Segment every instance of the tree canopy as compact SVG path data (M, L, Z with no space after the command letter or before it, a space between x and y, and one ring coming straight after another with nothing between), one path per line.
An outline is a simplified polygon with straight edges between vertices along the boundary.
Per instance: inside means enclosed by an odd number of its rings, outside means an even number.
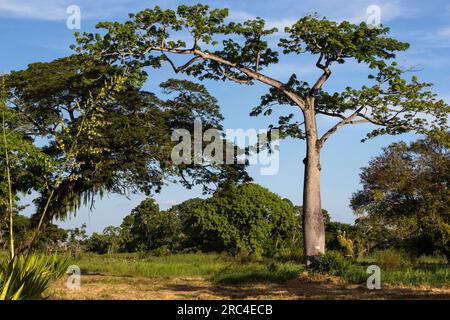
M264 19L258 18L240 23L227 21L228 9L212 9L207 5L198 4L191 6L181 5L175 10L164 10L157 6L131 15L127 22L102 22L97 24L97 28L104 29L104 33L90 33L78 34L78 46L72 46L80 52L88 53L111 64L119 63L130 67L145 66L160 68L163 62L168 62L176 72L182 72L202 79L227 80L247 84L259 81L271 87L268 94L262 97L261 105L252 110L252 115L270 114L273 106L279 104L293 105L305 110L309 107L319 114L336 118L338 122L326 132L319 141L321 146L334 131L345 125L367 122L381 127L373 130L367 137L373 137L383 133L397 134L412 130L420 133L431 132L442 137L442 131L446 126L449 106L429 91L431 84L419 81L415 75L409 81L403 77L409 69L402 68L393 60L397 52L407 50L409 45L388 36L390 29L386 27L375 28L364 23L358 25L345 21L338 23L316 15L309 15L301 18L290 27L286 27L277 46L269 46L268 37L277 32L276 28L266 29ZM262 73L267 66L278 63L280 53L294 55L311 54L317 56L316 67L324 72L314 84L307 84L294 72L286 84ZM368 75L373 84L355 88L348 87L343 92L328 92L322 87L331 76L333 64L342 64L350 60L367 64L372 71ZM280 116L278 125L287 136L305 137L299 121L293 121L293 114ZM185 63L177 67L170 57L174 55L193 56Z
M112 79L123 71L103 65L92 65L85 57L73 56L48 63L33 63L26 70L13 72L5 78L9 91L11 108L27 121L27 126L19 131L33 141L40 138L44 141L42 149L55 160L64 161L63 149L77 139L77 148L76 161L81 164L75 171L66 174L76 177L67 188L77 187L81 192L105 190L124 193L127 189L135 189L149 194L153 189L158 190L169 175L175 176L188 171L186 178L198 176L205 178L207 171L199 167L185 167L178 170L171 165L170 152L174 144L171 140L171 131L176 128L184 128L192 130L194 120L201 120L206 126L221 129L220 123L222 119L216 99L210 95L202 85L183 80L171 79L161 84L162 91L171 97L165 100L158 98L156 94L140 90L144 73L126 80L105 96L95 102L95 106L89 127L85 127L80 136L76 137L87 101L99 94L106 80ZM203 179L196 177L196 182ZM204 179L206 185L209 179Z
M351 203L353 208L360 216L357 224L370 233L366 236L378 236L385 239L385 243L378 241L381 246L391 245L403 247L407 246L409 250L416 250L418 254L430 254L437 250L450 255L450 154L448 148L441 143L430 139L426 139L407 144L403 142L393 144L385 149L381 155L373 159L363 170L361 174L362 189L353 195Z
M191 226L194 230L191 234L203 234L209 241L204 244L213 250L220 251L225 249L235 253L240 253L262 255L271 255L291 252L295 245L301 242L299 230L299 221L291 202L284 199L257 184L249 183L223 191L217 191L213 196L194 207Z
M179 249L179 245L181 228L180 219L170 211L160 211L159 207L153 199L149 198L141 202L137 207L133 209L131 213L128 217L131 222L128 229L131 236L131 245L135 248L132 250L150 251L165 247L169 250L174 251Z
M75 55L46 63L33 63L25 70L12 72L2 77L6 87L7 123L8 137L14 156L13 188L17 192L37 191L40 195L36 200L38 216L44 210L49 210L45 218L48 222L54 217L64 219L83 203L92 205L94 196L110 192L125 194L132 192L142 192L146 194L159 191L166 182L176 180L187 187L199 184L203 186L204 192L209 192L223 185L250 179L245 172L245 164L228 165L176 164L172 161L171 152L176 141L172 141L172 130L185 129L192 133L195 121L201 121L204 127L220 130L222 117L217 101L202 85L185 80L170 79L159 85L165 97L140 89L147 74L141 70L131 74L118 67L103 64L81 55Z

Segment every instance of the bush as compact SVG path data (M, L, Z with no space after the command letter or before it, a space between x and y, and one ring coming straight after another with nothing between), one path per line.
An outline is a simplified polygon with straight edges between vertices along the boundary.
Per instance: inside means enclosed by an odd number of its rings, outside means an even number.
M388 270L403 269L413 266L412 259L409 255L404 252L394 249L390 249L380 250L373 253L371 257L373 259L373 263L378 266L383 270Z
M168 246L162 246L152 251L153 255L158 256L167 256L173 254Z
M320 255L320 257L312 262L311 269L316 272L325 273L338 276L345 274L352 264L342 256L339 252L333 251L329 251L324 254Z

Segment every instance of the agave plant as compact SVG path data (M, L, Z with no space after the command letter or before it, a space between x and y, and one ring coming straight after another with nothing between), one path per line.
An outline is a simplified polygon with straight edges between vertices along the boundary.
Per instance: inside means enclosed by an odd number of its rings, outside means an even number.
M7 268L3 268L6 266L1 265L0 274L0 300L19 300L21 296L23 290L24 284L17 290L12 289L14 281L16 281L17 277L14 277L14 274L9 272L17 268L17 259L13 262L7 264Z
M59 278L66 270L69 264L67 258L63 259L59 259L56 255L50 256L35 254L31 254L27 256L19 255L6 259L0 263L0 300L38 299L41 298L43 293L48 286L49 281Z

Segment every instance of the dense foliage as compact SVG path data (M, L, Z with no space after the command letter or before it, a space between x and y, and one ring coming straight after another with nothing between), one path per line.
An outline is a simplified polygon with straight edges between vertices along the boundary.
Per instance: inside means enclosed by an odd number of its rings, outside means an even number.
M362 170L361 177L362 189L353 195L351 205L361 215L357 222L360 229L364 232L367 245L384 248L393 246L403 248L416 254L430 254L438 250L450 256L450 155L448 147L431 139L424 139L409 144L402 142L393 144L385 149L381 155L375 158Z
M218 191L210 198L206 200L194 209L191 226L193 234L202 234L204 243L202 246L204 250L226 250L236 253L263 255L271 255L290 253L300 242L299 221L291 202L282 198L257 184L246 184L223 191Z
M65 218L83 203L88 205L95 195L102 195L106 192L126 193L139 191L148 194L159 191L165 181L176 178L185 186L189 188L197 184L202 185L206 193L223 185L249 179L245 172L245 164L227 165L180 164L172 162L171 151L177 142L171 140L174 129L193 131L194 121L201 121L205 129L214 128L220 130L222 117L216 99L210 95L203 85L184 80L169 79L159 86L165 95L165 100L155 94L141 89L146 73L138 70L131 75L124 76L125 70L96 62L85 56L75 55L46 63L31 63L26 70L13 72L2 77L6 87L6 110L8 117L5 128L15 134L9 134L10 143L13 147L11 163L13 193L36 191L39 195L35 200L37 207L35 217L46 211L45 222L55 218ZM4 194L3 185L0 185L0 192ZM0 159L0 168L5 164Z
M120 228L109 227L101 234L95 234L88 240L88 248L95 252L103 253L115 251L152 251L159 254L181 251L201 251L206 252L213 251L220 252L225 251L234 254L265 256L288 255L301 249L301 234L299 230L299 218L294 207L290 201L281 198L277 195L256 184L246 184L221 190L208 199L190 199L165 211L160 211L158 206L153 199L146 199L129 214L124 219Z
M52 252L57 251L68 238L68 231L63 229L52 223L48 223L38 239L36 240L35 247L37 249L48 252ZM14 215L14 224L13 228L15 240L19 247L23 241L28 238L33 229L34 222L28 217L21 215ZM9 249L9 227L6 221L0 221L0 250L4 250Z

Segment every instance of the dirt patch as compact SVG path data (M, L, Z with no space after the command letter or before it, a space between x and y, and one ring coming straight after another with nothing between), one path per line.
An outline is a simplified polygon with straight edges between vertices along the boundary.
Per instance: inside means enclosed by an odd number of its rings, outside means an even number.
M406 287L385 287L380 290L371 290L359 285L349 285L344 283L338 278L333 277L313 276L303 274L298 278L283 284L252 284L230 285L217 285L204 278L147 278L115 276L104 274L97 274L93 275L83 275L80 289L66 289L66 278L55 281L47 291L48 299L69 299L73 300L88 299L130 299L134 300L147 299L175 300L184 299L325 299L450 299L450 289L439 289L423 287L418 288Z

